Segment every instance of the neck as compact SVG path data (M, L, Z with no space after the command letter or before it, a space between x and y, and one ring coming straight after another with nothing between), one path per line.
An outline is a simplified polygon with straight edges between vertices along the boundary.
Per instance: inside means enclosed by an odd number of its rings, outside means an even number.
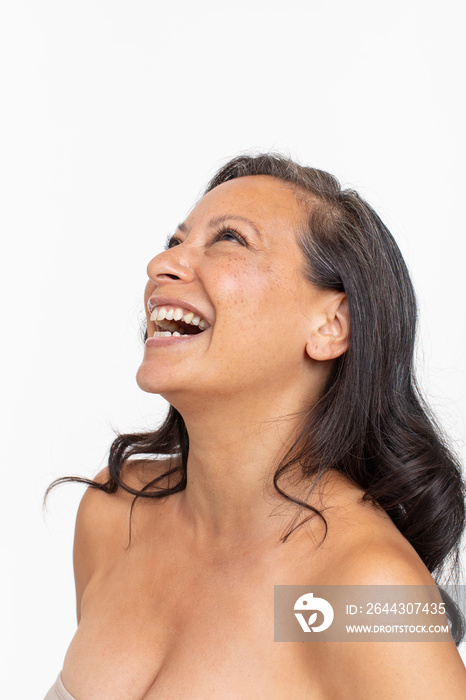
M309 397L306 403L275 396L273 401L260 402L252 398L237 400L231 397L226 401L193 402L191 406L184 405L181 411L189 434L189 452L187 468L187 486L180 499L180 507L197 538L237 542L259 542L273 537L278 543L296 511L273 487L273 476L278 465L299 434L304 418L303 409L309 405ZM279 484L289 494L285 477Z

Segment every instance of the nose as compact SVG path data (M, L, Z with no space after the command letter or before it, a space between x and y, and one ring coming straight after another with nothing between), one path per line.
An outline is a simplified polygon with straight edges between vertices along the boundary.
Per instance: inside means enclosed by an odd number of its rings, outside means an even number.
M186 251L181 249L183 244L179 244L170 248L155 256L149 263L147 267L147 276L158 286L167 281L180 281L185 283L193 280L195 276L193 266Z

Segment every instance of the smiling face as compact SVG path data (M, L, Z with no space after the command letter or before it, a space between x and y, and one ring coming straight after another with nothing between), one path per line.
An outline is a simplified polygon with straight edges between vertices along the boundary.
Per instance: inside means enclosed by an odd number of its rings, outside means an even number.
M328 296L336 293L317 289L304 278L302 253L295 236L307 221L306 209L288 184L269 176L254 176L235 179L218 186L203 197L176 231L167 249L149 262L145 301L148 318L148 334L143 361L137 375L139 386L146 391L160 393L178 408L179 397L196 395L208 398L248 396L268 398L288 392L302 394L312 390L326 363L313 361L309 354L311 326L322 325L322 307Z

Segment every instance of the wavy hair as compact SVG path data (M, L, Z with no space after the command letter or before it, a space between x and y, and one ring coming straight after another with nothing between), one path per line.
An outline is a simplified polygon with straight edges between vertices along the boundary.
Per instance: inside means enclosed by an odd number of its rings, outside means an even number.
M344 291L348 298L351 322L351 338L349 350L335 361L322 397L304 416L299 438L277 467L273 482L281 496L325 520L323 515L305 502L288 495L279 485L280 478L299 464L302 479L315 482L330 469L336 469L365 491L364 499L378 503L385 510L401 533L412 545L433 576L455 578L459 572L459 548L465 520L465 489L460 467L421 395L414 376L414 355L417 313L415 296L408 271L396 242L375 211L353 189L342 189L337 179L324 171L302 166L284 156L274 153L235 157L219 170L207 186L205 193L230 180L247 176L268 175L279 179L293 187L307 212L307 225L297 233L304 260L303 273L311 283L321 288ZM105 484L77 477L64 477L53 482L47 491L62 481L77 480L110 493L122 488L137 498L162 498L184 489L186 485L189 438L182 415L171 405L166 419L159 429L152 432L118 435L111 446L108 463L109 477ZM170 456L169 469L139 490L131 488L123 479L122 466L137 455ZM458 644L464 633L464 622L458 610L446 601L454 638ZM307 517L282 538L283 543L294 530L305 522Z

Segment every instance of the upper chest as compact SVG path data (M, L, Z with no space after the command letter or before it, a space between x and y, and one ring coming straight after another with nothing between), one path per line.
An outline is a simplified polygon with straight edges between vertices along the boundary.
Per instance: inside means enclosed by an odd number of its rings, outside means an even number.
M356 522L356 517L335 523L329 518L328 534L323 544L304 531L302 535L264 549L242 546L200 549L178 528L171 512L160 509L158 523L139 521L131 547L113 549L86 587L82 600L80 625L67 653L63 670L63 681L69 692L80 700L107 700L157 700L176 697L180 700L244 697L251 698L325 700L321 645L305 645L274 642L274 586L329 583L345 549L346 538ZM362 519L362 530L371 529Z
M297 645L274 643L274 584L306 583L312 575L312 555L306 556L306 548L289 547L287 554L255 559L254 554L241 555L237 552L207 563L195 553L168 543L166 547L130 548L91 580L83 597L80 625L66 656L63 673L65 687L80 700L92 699L98 688L98 698L146 700L176 697L180 699L246 697L251 698L285 698L292 677L296 694L292 697L321 698L308 658L305 665Z

